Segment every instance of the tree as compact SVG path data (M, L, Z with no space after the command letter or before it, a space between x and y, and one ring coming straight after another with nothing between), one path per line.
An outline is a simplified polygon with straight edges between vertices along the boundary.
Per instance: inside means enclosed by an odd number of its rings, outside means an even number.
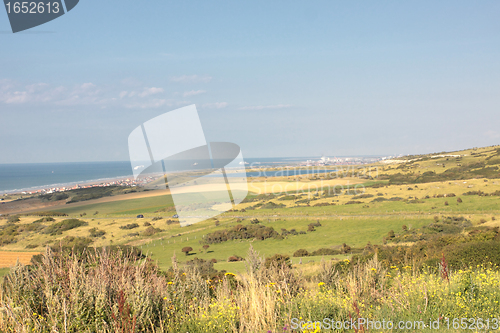
M188 253L194 249L191 247L185 247L180 250L186 254L186 256L190 254Z
M206 252L209 247L209 245L205 244L204 246L203 244L203 248Z

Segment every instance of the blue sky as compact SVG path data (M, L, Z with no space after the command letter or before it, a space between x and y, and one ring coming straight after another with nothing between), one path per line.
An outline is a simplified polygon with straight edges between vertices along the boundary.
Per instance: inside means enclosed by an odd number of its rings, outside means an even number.
M196 103L208 141L227 141L239 144L247 157L386 155L434 152L497 144L500 140L500 19L500 1L375 1L353 2L325 1L113 1L82 0L71 12L55 20L25 32L11 34L6 11L0 9L0 163L128 160L127 137L134 128L157 115L190 104Z

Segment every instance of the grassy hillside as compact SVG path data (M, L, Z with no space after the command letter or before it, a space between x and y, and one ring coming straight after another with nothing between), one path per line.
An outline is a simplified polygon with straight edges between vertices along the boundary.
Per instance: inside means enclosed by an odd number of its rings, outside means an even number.
M253 193L233 211L226 212L215 219L211 219L182 229L171 216L176 213L171 197L166 195L131 198L122 197L118 200L107 202L97 202L90 200L73 205L55 207L54 211L65 213L68 217L54 217L54 222L32 223L39 218L31 216L20 216L20 221L13 224L4 219L0 219L2 242L0 249L12 251L41 251L47 245L55 245L71 236L95 246L103 246L111 244L126 244L138 246L150 254L164 268L171 266L170 257L176 252L180 260L186 260L196 257L204 259L216 259L218 267L230 268L239 264L226 262L230 256L244 256L250 244L263 255L268 256L278 253L291 255L300 247L311 252L320 248L335 248L346 242L351 247L363 247L369 242L373 244L382 244L384 236L391 230L398 231L405 225L411 228L418 228L433 222L435 216L453 215L467 217L474 225L497 226L500 215L500 180L495 173L500 163L500 147L486 147L455 152L410 156L368 166L354 167L337 167L335 172L288 177L258 178L252 180L254 188L264 189L279 188L276 184L295 183L293 189L297 189L304 184L313 185L296 192L259 194ZM288 235L282 239L254 240L250 239L211 244L207 251L202 249L203 238L207 233L232 227L238 224L246 225L256 218L280 233L282 229L306 231L308 224L319 221L322 225L313 232L296 235ZM43 229L69 218L78 218L89 224L55 234L44 233ZM184 247L193 247L191 255L186 256L180 251ZM137 227L129 229L123 227L137 222ZM136 219L137 214L143 214L145 219ZM463 168L462 172L457 172L457 168Z
M108 324L118 330L128 331L133 324L143 331L163 331L218 332L238 331L253 332L290 330L293 316L313 321L326 317L344 321L350 318L382 318L396 320L428 321L440 317L498 319L500 247L500 147L487 147L456 152L409 156L366 166L339 166L335 172L289 177L251 178L250 188L255 190L237 207L216 217L183 228L173 216L176 212L170 196L144 192L106 197L50 207L52 212L3 216L0 220L0 255L43 252L48 245L56 251L29 268L18 265L4 281L9 287L1 297L4 306L26 299L33 304L19 306L20 311L12 315L0 311L0 329L11 327L42 331L56 327L63 332L61 312L69 305L71 331L78 331L82 325L97 331L105 331ZM129 257L120 252L79 252L88 247L100 247L110 245L128 245L140 250L145 256ZM72 281L68 284L51 286L57 292L47 294L47 281ZM73 248L78 255L71 256L63 248ZM0 276L7 274L9 268L0 268ZM313 326L303 332L321 332ZM25 286L30 286L30 293L24 293ZM287 188L287 193L272 190Z

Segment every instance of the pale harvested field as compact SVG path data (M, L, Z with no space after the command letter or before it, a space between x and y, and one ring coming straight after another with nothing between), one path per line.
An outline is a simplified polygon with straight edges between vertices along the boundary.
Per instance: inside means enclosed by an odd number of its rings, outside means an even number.
M301 192L306 192L320 190L324 187L331 186L329 187L342 186L344 187L352 185L360 184L367 181L359 178L344 178L340 179L322 180L300 181L290 181L250 182L248 184L248 190L257 194L273 193L278 194Z
M11 267L15 265L18 259L21 263L25 264L29 264L32 257L33 256L38 254L41 252L12 252L0 251L0 268L2 268Z
M278 180L264 181L250 181L247 183L231 183L231 190L244 190L248 187L248 191L256 194L275 193L279 193L306 192L328 186L341 186L361 184L365 181L358 178L341 178L343 179L320 180L314 180L282 181ZM84 206L90 204L103 203L160 196L170 195L170 190L158 190L126 194L68 204L64 201L50 202L41 202L41 200L35 198L23 201L19 201L6 203L0 205L0 214L5 214L26 213L38 211ZM209 185L199 185L176 188L175 193L194 193L227 190L226 184L211 184Z
M31 212L49 210L61 208L83 206L96 203L104 203L125 200L158 196L167 195L171 193L167 190L158 190L156 191L151 191L119 195L92 200L78 202L70 204L66 204L64 200L60 201L47 203L35 198L33 199L29 199L30 203L28 206L24 201L7 203L0 206L0 214L9 214Z

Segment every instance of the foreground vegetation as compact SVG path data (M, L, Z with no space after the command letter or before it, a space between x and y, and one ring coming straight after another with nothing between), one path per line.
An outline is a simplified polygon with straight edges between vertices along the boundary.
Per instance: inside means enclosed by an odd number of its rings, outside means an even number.
M55 252L48 251L32 266L16 265L5 279L2 287L0 317L0 329L5 332L253 332L282 332L297 328L297 323L303 322L300 330L320 332L320 323L326 318L334 322L369 318L373 320L422 322L426 324L439 319L443 328L447 319L453 332L453 318L480 318L492 327L497 320L500 297L500 274L496 267L489 264L453 271L448 269L444 257L439 268L425 267L419 270L409 264L401 269L395 266L386 267L375 257L363 264L356 264L347 259L335 265L330 261L322 261L317 274L306 278L297 270L291 269L283 258L268 258L266 262L250 248L246 261L246 273L239 275L215 272L210 264L202 262L180 267L174 256L172 269L163 273L150 260L117 251L99 251L83 253ZM422 326L419 331L432 331Z

